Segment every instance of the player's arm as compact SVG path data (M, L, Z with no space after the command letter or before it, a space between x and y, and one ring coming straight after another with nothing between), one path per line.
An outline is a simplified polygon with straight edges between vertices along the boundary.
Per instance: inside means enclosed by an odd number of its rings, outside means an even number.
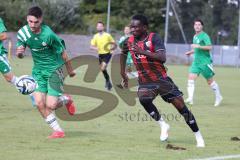
M123 86L127 88L128 86L128 79L127 75L125 71L126 71L126 63L128 51L129 51L127 43L128 41L128 39L126 39L124 43L123 44L123 45L120 56L120 73L123 80Z
M24 40L19 33L19 31L17 37L17 41L16 56L19 58L23 58L24 57L24 53L26 48L26 44Z
M154 52L151 52L146 50L142 50L141 48L134 44L132 46L132 50L136 53L134 54L139 54L144 55L150 58L161 62L161 63L165 63L166 61L166 52L165 47L162 41L158 35L156 34L154 34L152 40L152 44L154 47Z
M110 47L110 51L112 54L117 47L117 45L115 41L111 35L109 33L109 44L111 45Z
M96 37L94 36L90 43L92 43L90 45L90 49L96 51L97 53L98 49L96 41Z
M73 69L71 62L70 60L69 62L69 58L67 52L64 50L62 54L62 57L65 63L66 68L68 73L70 77L74 77L76 74Z
M184 54L189 56L194 53L194 52L193 48L192 50L185 52L186 53Z
M0 39L1 41L9 39L8 38L7 33L6 32L2 32L1 34L0 32Z

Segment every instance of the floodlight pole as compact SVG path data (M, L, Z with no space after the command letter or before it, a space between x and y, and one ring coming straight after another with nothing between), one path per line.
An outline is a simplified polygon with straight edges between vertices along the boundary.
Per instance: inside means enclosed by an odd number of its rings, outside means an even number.
M109 28L110 24L110 18L111 4L111 0L108 0L108 7L107 20L107 29L106 30L109 34L110 30Z
M170 7L169 3L170 5L169 0L167 0L166 12L165 17L165 31L164 40L165 46L166 46L168 38L168 32L169 18L169 7Z
M237 43L238 47L238 53L239 51L238 58L239 62L240 60L240 0L238 2L239 15L237 16L239 16L239 20L238 31L238 45ZM239 63L237 60L237 66L239 69Z
M170 0L170 3L174 13L176 17L177 22L182 35L184 40L185 44L187 44L187 40L185 34L183 30L183 28L177 13L174 5L172 1L173 0Z

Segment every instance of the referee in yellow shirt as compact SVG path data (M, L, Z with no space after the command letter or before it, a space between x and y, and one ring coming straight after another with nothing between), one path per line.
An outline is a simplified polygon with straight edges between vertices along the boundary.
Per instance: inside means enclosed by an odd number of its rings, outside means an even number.
M110 34L105 32L104 31L104 26L103 22L99 21L97 24L96 28L98 32L99 33L96 33L91 41L91 49L97 51L99 58L100 69L102 72L104 76L106 81L105 86L108 90L111 90L112 86L112 84L109 75L107 71L107 66L112 56L111 52L115 45L116 45L114 40Z

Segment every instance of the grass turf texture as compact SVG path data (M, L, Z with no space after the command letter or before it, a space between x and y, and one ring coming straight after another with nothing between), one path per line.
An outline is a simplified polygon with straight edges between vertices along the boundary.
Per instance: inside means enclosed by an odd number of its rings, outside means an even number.
M138 102L135 107L128 107L119 97L119 103L116 109L109 113L96 119L88 121L70 122L58 120L60 124L64 129L67 136L63 139L50 140L46 138L52 131L41 117L36 108L32 108L29 96L20 95L14 87L5 82L2 76L0 78L0 155L1 159L13 160L17 159L28 160L32 159L39 160L73 160L86 159L90 160L123 159L139 160L143 159L156 160L162 159L181 160L193 158L197 158L227 155L240 153L240 145L239 141L231 141L231 137L240 136L240 104L238 98L240 87L239 83L240 79L240 70L235 68L214 67L217 73L215 77L221 89L224 99L222 105L218 107L213 107L214 101L214 97L213 93L201 76L196 83L195 97L194 105L189 107L195 115L199 126L205 139L206 147L201 149L195 148L196 142L192 133L185 123L182 117L175 119L171 116L179 116L177 112L171 105L163 102L159 96L154 102L162 112L168 116L167 122L171 125L169 141L160 143L159 138L160 129L157 123L145 117L146 113ZM182 91L186 94L187 72L187 66L168 66L169 74ZM100 73L95 83L84 83L82 79L86 67L82 67L77 70L78 75L73 79L67 79L68 84L82 85L105 91L103 77ZM14 72L19 76L25 74L31 74L32 63L30 58L25 57L24 59L12 59L11 64ZM91 98L79 96L73 96L79 112L85 112L93 108L102 101ZM186 148L186 150L171 150L165 148L169 143L172 145ZM117 96L114 90L110 92ZM129 116L134 114L135 118ZM137 117L138 113L141 116Z

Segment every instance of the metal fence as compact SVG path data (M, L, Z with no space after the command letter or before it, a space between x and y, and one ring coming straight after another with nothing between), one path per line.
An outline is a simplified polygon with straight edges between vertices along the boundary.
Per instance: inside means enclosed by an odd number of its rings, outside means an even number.
M238 46L220 46L214 45L212 51L212 56L214 65L234 66L239 67L240 65L240 50ZM69 52L71 57L75 57L79 55L96 55L97 57L96 53L90 50L90 41L92 37L93 36L75 35L71 35L62 34L58 35L63 39L64 39L67 47L67 51ZM190 44L167 44L166 46L168 63L175 64L186 64L191 62L192 58L193 57L187 57L184 53L189 50L190 50ZM9 37L10 36L13 43L13 49L12 47L13 56L16 46L16 33L9 33ZM120 53L119 47L116 53ZM27 54L30 54L29 50L27 50ZM5 42L5 46L7 47L7 45Z

